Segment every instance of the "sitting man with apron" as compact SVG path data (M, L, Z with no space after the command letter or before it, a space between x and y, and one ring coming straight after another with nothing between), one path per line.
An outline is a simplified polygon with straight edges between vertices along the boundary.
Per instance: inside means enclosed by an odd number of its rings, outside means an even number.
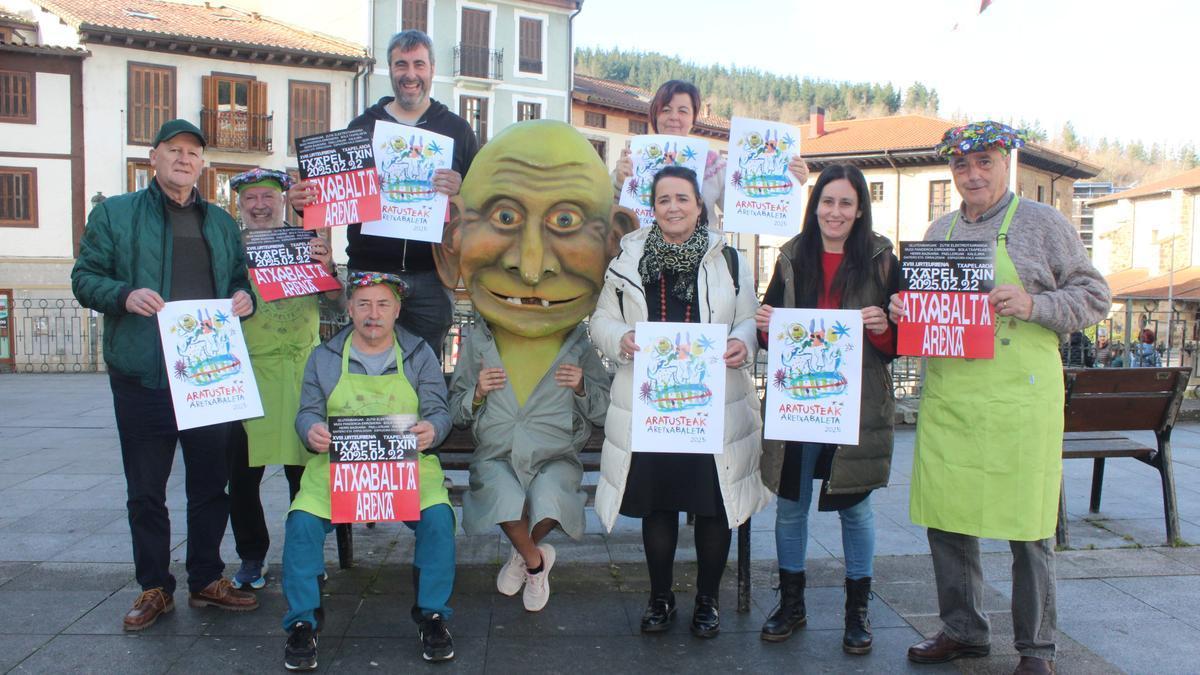
M336 416L408 415L418 419L409 430L416 435L419 454L418 468L421 520L405 524L415 531L414 577L417 601L411 612L418 625L425 661L443 661L454 657L452 638L445 624L452 614L448 604L455 578L455 523L439 459L426 451L442 443L451 427L444 376L431 346L395 323L405 291L403 281L391 274L355 271L348 280L348 313L353 323L314 350L305 369L296 429L313 455L306 464L299 494L293 502L286 524L283 560L283 589L289 608L282 625L290 633L285 649L285 666L290 670L309 670L317 668L315 632L319 629L320 579L324 573L324 540L332 529L329 454L332 437L326 419Z
M1051 206L1018 197L1009 190L1010 150L1024 145L1024 133L990 120L948 130L937 150L948 158L955 187L962 197L961 208L933 222L924 239L995 241L995 285L988 298L995 324L994 359L929 358L917 421L909 512L914 523L927 528L943 627L938 634L908 649L910 662L935 663L990 653L990 624L982 609L983 581L978 537L1009 541L1013 556L1012 616L1015 647L1020 656L1017 673L1053 673L1056 613L1055 602L1054 540L1061 475L1064 391L1058 336L1098 323L1109 311L1112 293L1092 264L1078 235L1064 215ZM906 315L899 294L893 295L888 312L897 323Z

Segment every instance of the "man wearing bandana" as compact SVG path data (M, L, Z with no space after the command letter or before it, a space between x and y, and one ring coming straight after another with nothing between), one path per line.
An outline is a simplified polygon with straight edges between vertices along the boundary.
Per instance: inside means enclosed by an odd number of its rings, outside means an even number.
M982 609L983 583L978 537L1008 540L1013 554L1012 615L1015 643L1020 659L1016 673L1054 672L1056 611L1055 606L1054 536L1060 487L1064 392L1057 337L1098 322L1109 310L1112 295L1068 220L1053 207L1015 196L1009 187L1010 151L1024 145L1024 134L1006 125L985 121L948 130L938 150L948 157L955 186L963 199L959 209L933 222L924 239L995 241L995 288L988 294L996 327L993 359L929 359L919 414L909 510L914 523L927 527L943 628L935 636L908 648L908 659L917 663L939 663L962 657L986 656L990 650L990 625ZM889 311L894 322L906 315L899 295L892 296Z
M320 579L324 573L324 540L332 529L329 452L332 439L328 425L328 417L397 415L416 420L408 430L417 437L420 520L405 524L415 531L413 619L418 623L425 661L443 661L454 657L452 640L446 624L452 613L448 605L455 577L455 521L438 456L427 451L443 442L451 427L445 380L434 352L426 342L395 323L406 290L403 282L393 274L355 271L348 279L348 312L353 323L316 348L307 361L294 429L312 453L287 519L283 560L283 590L289 608L282 624L289 635L285 648L285 666L290 670L309 670L317 668L317 632L320 628Z
M241 566L232 581L236 589L260 589L266 584L266 557L270 540L258 489L267 465L283 465L289 488L289 499L295 498L308 454L293 428L304 366L310 352L319 342L319 296L307 295L266 302L254 286L257 312L242 322L246 341L264 409L264 415L233 425L228 455L229 473L230 521ZM229 184L236 193L242 225L246 231L293 227L283 222L286 214L284 194L294 183L285 172L258 168L234 176ZM308 242L312 261L331 269L331 253L328 241L314 235ZM325 294L336 299L340 289Z

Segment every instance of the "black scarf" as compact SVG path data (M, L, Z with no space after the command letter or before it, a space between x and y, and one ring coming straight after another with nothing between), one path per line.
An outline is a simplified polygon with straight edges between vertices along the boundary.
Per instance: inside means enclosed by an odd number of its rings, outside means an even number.
M672 296L689 305L693 303L696 297L697 275L700 263L709 246L708 229L707 224L702 218L692 235L681 244L673 244L666 241L657 222L652 225L646 240L643 255L637 267L644 286L658 281L665 271L675 274L675 281L668 290Z

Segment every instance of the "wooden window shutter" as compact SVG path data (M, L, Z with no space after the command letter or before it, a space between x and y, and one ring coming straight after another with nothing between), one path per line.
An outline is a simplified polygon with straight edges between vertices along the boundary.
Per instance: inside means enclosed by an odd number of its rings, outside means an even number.
M519 46L519 70L523 72L536 73L543 73L541 48L542 44L542 21L524 17L520 19L519 30L520 35Z
M202 109L201 130L210 145L215 143L217 135L217 78L210 76L202 76Z
M250 121L250 148L269 152L272 144L270 122L268 113L267 82L253 81L250 84L250 99L249 103Z
M215 202L217 194L217 170L210 166L204 168L197 187L203 199L209 202Z

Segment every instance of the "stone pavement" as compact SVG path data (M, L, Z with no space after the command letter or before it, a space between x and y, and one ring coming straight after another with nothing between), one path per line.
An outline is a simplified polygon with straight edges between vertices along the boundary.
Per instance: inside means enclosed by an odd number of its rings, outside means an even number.
M666 636L641 637L636 626L649 589L636 521L621 521L612 535L604 535L592 512L584 542L553 538L559 552L549 606L539 614L525 614L518 599L498 596L493 577L505 554L500 536L459 537L459 579L453 605L457 658L441 670L477 672L629 672L655 669L730 672L1010 672L1015 663L1008 606L1010 557L1005 543L985 541L986 602L995 626L991 657L940 666L915 666L905 661L906 646L939 629L931 566L923 530L908 522L907 504L913 428L899 427L891 487L876 492L877 552L872 620L877 641L869 657L846 657L840 648L843 597L840 530L833 514L814 514L809 552L809 625L785 644L765 644L756 634L774 602L773 508L753 519L754 603L748 615L736 613L733 563L725 577L723 631L718 639L700 642L687 633L694 565L688 530L683 527L678 575L681 620ZM107 380L103 375L0 375L0 671L139 673L180 672L281 672L283 603L276 577L260 594L262 608L242 615L187 608L183 590L176 594L177 609L143 634L122 634L120 619L137 594L124 503L124 484ZM1200 671L1200 547L1162 547L1165 534L1156 473L1131 459L1109 461L1101 514L1087 514L1091 462L1068 462L1065 469L1073 549L1058 555L1059 673L1180 673ZM332 536L329 541L328 625L319 642L322 671L391 672L422 665L415 628L409 618L412 535L399 524L356 529L357 567L338 571ZM1188 422L1176 429L1174 448L1183 539L1200 544L1200 424ZM281 472L273 470L263 486L264 500L273 517L271 564L278 571L287 488ZM174 555L183 588L183 462L177 459L168 499L177 528ZM237 563L228 535L223 552L231 574Z

